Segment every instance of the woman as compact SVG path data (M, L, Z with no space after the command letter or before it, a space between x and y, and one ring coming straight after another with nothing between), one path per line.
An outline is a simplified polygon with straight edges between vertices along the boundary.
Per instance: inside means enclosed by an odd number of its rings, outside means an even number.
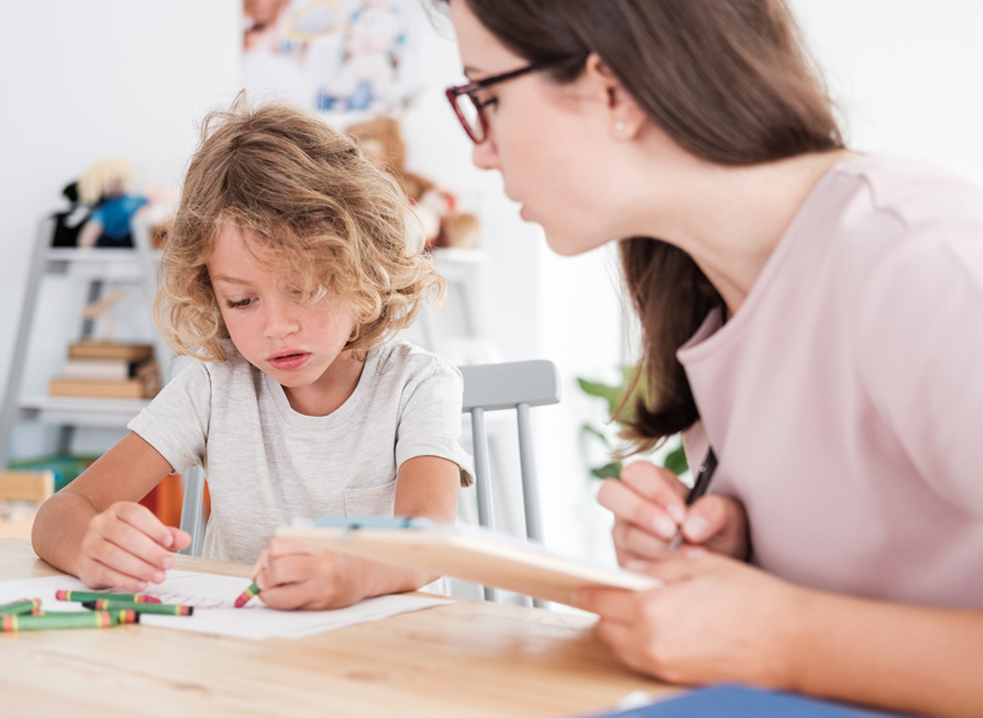
M845 148L822 86L811 73L782 0L448 0L468 84L447 92L474 144L474 164L502 172L506 193L522 204L522 216L543 226L551 249L572 256L619 237L626 283L643 328L643 368L653 392L634 407L631 436L644 449L681 430L692 463L714 453L719 462L712 493L686 509L686 489L667 471L639 461L603 487L598 499L615 513L614 539L621 565L662 578L667 587L649 592L583 591L579 605L600 615L597 633L632 668L672 682L740 681L901 710L949 716L983 715L983 469L983 443L974 437L983 417L983 192L926 167L852 154ZM667 544L680 526L685 545L673 556Z

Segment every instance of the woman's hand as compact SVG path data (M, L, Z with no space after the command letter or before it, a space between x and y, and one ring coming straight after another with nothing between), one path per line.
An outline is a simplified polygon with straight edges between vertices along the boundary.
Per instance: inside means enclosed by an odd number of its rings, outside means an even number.
M358 588L360 569L365 562L355 558L284 538L274 537L267 548L262 551L250 574L260 589L260 598L269 606L280 609L300 609L321 610L345 607L362 599L367 594Z
M667 586L642 593L611 589L584 589L577 594L577 607L601 615L596 628L597 636L611 647L616 657L634 670L674 683L698 684L716 681L741 681L774 687L788 686L790 637L795 635L800 598L807 592L748 565L698 548L685 548L675 557L648 565L645 573L663 580Z
M178 529L166 526L144 506L133 502L116 502L104 511L94 516L89 522L79 548L76 573L87 586L93 588L117 588L135 592L144 590L149 583L162 583L165 579L165 572L173 566L174 561L171 553L187 547L191 541L190 535Z
M689 490L670 470L658 467L649 462L640 461L628 465L622 471L620 481L607 480L598 492L598 502L613 512L616 518L612 533L619 564L633 569L636 561L650 561L667 557L669 542L680 526L686 544L701 545L710 550L743 560L747 558L749 551L746 515L742 505L733 498L713 494L705 495L687 509L685 499Z

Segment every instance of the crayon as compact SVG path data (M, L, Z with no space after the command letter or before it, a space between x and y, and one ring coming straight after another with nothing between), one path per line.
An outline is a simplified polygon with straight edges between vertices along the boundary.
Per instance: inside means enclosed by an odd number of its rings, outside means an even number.
M161 603L160 599L152 596L140 594L121 594L102 592L90 592L57 590L56 593L56 600L82 602L100 600L111 600L115 602L148 603Z
M157 603L137 604L100 599L100 600L81 602L85 608L115 612L122 610L129 610L139 613L166 615L191 616L193 612L193 606Z
M44 615L3 615L1 627L3 632L16 632L30 630L46 630L76 628L105 628L117 625L118 619L114 616L106 612L98 611L96 612L48 612Z
M120 625L140 622L140 612L131 608L125 609L113 609L108 612L117 619L118 624Z
M243 607L252 597L258 594L260 590L256 582L254 581L235 601L234 607L238 608Z
M28 614L40 609L41 599L36 598L34 599L23 599L0 605L0 615Z

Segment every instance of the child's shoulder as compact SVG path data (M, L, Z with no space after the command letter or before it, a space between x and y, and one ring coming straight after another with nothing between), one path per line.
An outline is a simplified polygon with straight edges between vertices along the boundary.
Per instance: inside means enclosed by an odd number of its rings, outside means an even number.
M369 355L367 366L373 373L381 377L401 377L405 379L422 379L437 374L461 377L460 372L452 362L419 346L404 340L396 339L387 342L372 350Z
M188 366L181 373L195 375L199 380L208 382L214 385L225 385L239 381L252 381L252 376L256 370L238 351L231 340L226 339L218 342L226 355L224 360L187 359Z

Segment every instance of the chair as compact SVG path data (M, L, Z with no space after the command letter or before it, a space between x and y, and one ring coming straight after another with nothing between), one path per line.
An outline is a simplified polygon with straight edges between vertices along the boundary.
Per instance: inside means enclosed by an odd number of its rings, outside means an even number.
M517 416L521 480L527 538L543 541L540 504L533 453L529 412L531 407L558 403L560 399L559 372L554 364L546 359L459 367L464 379L463 412L471 415L476 490L479 524L488 528L494 528L492 508L488 447L484 416L487 411L516 410ZM203 552L204 522L202 503L204 476L200 467L193 467L184 474L184 502L182 506L181 529L191 534L193 543L181 553L198 556ZM484 587L485 600L498 601L498 589ZM534 605L545 608L545 602L535 600Z
M184 488L181 515L180 528L190 534L192 538L190 545L179 553L194 556L201 556L203 552L204 534L204 511L203 506L204 484L204 474L201 466L193 466L183 474Z
M529 412L531 407L558 403L560 399L560 386L559 373L555 365L546 359L459 367L464 378L463 412L471 414L471 420L479 525L494 529L487 439L484 418L486 411L515 410L517 414L520 466L526 533L528 538L538 541L543 540L540 504L534 460ZM485 600L498 601L498 589L484 587ZM545 607L546 603L537 599L533 603L538 607Z

